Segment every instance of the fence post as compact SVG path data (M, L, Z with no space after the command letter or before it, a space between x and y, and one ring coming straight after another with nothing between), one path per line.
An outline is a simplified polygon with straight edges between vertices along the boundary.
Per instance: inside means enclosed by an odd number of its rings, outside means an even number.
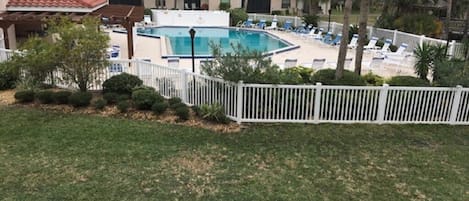
M368 26L369 29L370 27L369 35L368 39L369 38L372 38L373 36L373 27L371 27Z
M383 87L381 88L378 102L377 119L378 124L382 124L384 120L385 111L386 107L387 98L388 94L388 90L389 86L388 84L383 84Z
M449 47L448 55L451 57L449 58L454 58L455 56L455 51L456 41L454 40L452 40L450 44L450 49Z
M254 21L257 20L257 14L255 12L254 15L253 19Z
M321 106L320 108L321 97L322 83L318 83L320 82L316 83L315 99L314 104L314 121L317 125L319 122L320 110Z
M457 119L457 115L459 110L460 103L462 92L462 87L463 86L459 85L454 89L456 89L451 110L449 122L451 124L455 124Z
M394 44L392 45L396 45L397 35L398 30L396 28L394 31L393 39L392 43Z
M425 38L425 35L421 35L420 38L419 42L419 46L422 46Z
M181 99L183 103L187 103L187 96L188 98L187 93L188 89L187 84L187 74L186 70L182 70L180 71L181 73L181 84L180 82L182 90L181 95Z
M295 16L294 19L294 24L296 28L298 26L298 22L297 18L299 18Z
M240 80L237 85L237 120L236 120L238 124L241 124L242 119L243 103L243 87L244 85L242 80Z

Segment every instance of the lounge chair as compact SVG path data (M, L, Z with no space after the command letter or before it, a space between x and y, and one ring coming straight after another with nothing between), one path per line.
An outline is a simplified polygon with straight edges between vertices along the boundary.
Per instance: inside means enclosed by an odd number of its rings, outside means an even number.
M320 28L317 34L314 34L310 36L314 39L320 40L321 38L322 40L322 34L324 30L323 28Z
M255 27L260 29L264 29L266 26L266 21L267 20L263 19L258 22L260 23L256 23Z
M376 37L372 37L372 38L366 46L364 46L365 51L366 50L371 50L379 48L377 47L376 44L378 40L378 38Z
M373 57L369 64L368 63L368 68L371 69L373 69L381 67L382 63L384 62L384 58L382 57Z
M391 43L392 45L392 40L390 39L386 39L383 46L379 51L383 53L387 53L389 50Z
M353 36L349 44L348 45L349 48L356 48L357 46L358 38L358 34L353 34Z
M291 31L292 29L292 22L287 20L284 24L285 25L281 28L279 28L279 30L284 31Z
M323 68L326 62L326 59L313 59L312 68L315 69L319 69Z
M409 52L406 52L404 51L408 48L408 44L404 43L402 43L399 47L396 52L394 52L384 53L384 57L393 56L398 56L405 57L410 56L413 54Z
M250 18L244 22L239 26L241 27L245 27L252 28L253 26L253 20L254 19Z
M330 41L330 43L325 43L331 45L333 45L331 46L339 45L342 39L342 34L338 34L334 39L335 40Z
M327 32L325 36L321 39L322 42L328 44L328 43L332 42L332 32Z
M309 33L309 28L308 30L306 24L302 24L301 26L296 27L294 31L292 32L299 34L304 34Z
M178 68L179 66L179 58L175 57L176 58L168 58L168 67L173 68Z
M284 66L283 65L284 69L296 67L297 65L297 59L285 59Z
M144 24L147 25L152 25L153 23L151 17L151 15L144 15Z
M275 30L279 27L277 27L278 22L277 19L273 19L273 20L270 26L266 26L265 29L266 30Z
M305 34L301 34L301 36L306 37L313 37L314 36L317 29L316 27L312 27L309 31L309 32Z

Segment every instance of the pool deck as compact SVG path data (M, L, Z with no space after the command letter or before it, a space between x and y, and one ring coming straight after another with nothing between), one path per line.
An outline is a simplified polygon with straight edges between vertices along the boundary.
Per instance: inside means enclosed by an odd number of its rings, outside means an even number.
M313 39L307 38L290 32L276 31L268 31L268 32L296 45L300 45L300 48L284 52L271 56L273 63L281 65L284 63L285 59L298 59L298 65L302 65L306 67L310 67L313 59L326 59L326 64L323 68L335 68L339 50L338 46L335 47L327 45ZM397 75L408 75L415 76L413 68L414 58L410 57L402 60L389 60L390 62L384 62L380 67L371 69L368 66L374 53L369 51L365 51L362 64L362 75L370 71L381 76L390 77ZM167 66L167 59L163 59L161 56L161 44L160 39L142 36L138 36L134 40L136 45L134 58L146 58L151 59L152 63ZM111 40L110 44L116 44L121 46L121 53L120 58L124 59L128 58L126 38L126 34L111 32L113 31L108 30ZM191 59L180 59L180 68L190 71L192 68L192 63ZM347 58L355 58L355 49L349 49L347 53ZM199 70L200 59L196 59L195 64L196 72L200 71ZM347 70L353 70L355 59L353 59L352 64Z

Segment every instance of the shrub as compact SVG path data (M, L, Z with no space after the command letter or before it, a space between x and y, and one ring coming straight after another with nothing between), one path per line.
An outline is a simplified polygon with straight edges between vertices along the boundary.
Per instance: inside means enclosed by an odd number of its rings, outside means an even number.
M271 13L271 15L283 15L283 11L281 10L273 10Z
M67 91L58 91L54 93L53 93L52 97L55 103L60 104L68 104L68 100L72 93L73 92Z
M69 96L68 102L74 107L84 107L90 105L90 104L92 97L92 93L90 92L75 92Z
M42 90L38 92L37 92L35 96L39 101L40 103L45 104L49 104L53 102L54 101L53 96L54 92L53 92L49 90Z
M142 90L137 90L132 93L132 99L134 102L137 109L142 110L150 110L153 105L157 100L158 98L158 94L155 92L150 90L140 89Z
M104 99L99 99L95 101L94 104L95 109L100 110L105 109L103 108L107 105L107 101Z
M430 86L430 83L428 81L414 77L410 76L394 76L396 77L392 77L387 83L392 86L410 86L425 87Z
M191 107L192 111L194 111L195 115L200 116L201 114L201 112L200 107L194 105L194 106Z
M105 93L103 96L103 99L107 101L107 103L112 104L116 103L118 102L118 98L119 94L112 92L107 92L109 93Z
M236 26L237 23L241 21L246 21L248 18L248 16L244 9L240 8L237 8L233 9L229 9L228 11L230 14L230 22L231 26Z
M313 74L312 78L311 78L313 83L319 82L325 85L347 85L358 86L362 86L366 85L366 83L364 79L360 76L350 71L344 69L344 73L343 78L339 79L340 80L335 80L335 70L331 69L323 69L325 70L320 70Z
M155 114L160 115L158 114L163 114L167 109L169 106L169 104L163 101L164 102L157 102L152 106L152 110L154 113Z
M145 90L157 91L155 89L155 88L143 85L139 85L141 86L134 87L132 90L132 92L135 91L144 89Z
M183 106L181 106L177 108L175 108L175 114L178 116L179 120L183 120L184 121L189 119L189 108L185 105Z
M169 99L168 102L171 107L174 105L181 103L182 103L182 100L180 98L176 97L173 97Z
M181 103L176 103L171 105L170 103L169 106L171 109L175 109L181 107L186 106L184 103L180 102Z
M105 81L102 86L103 86L103 93L107 93L111 92L119 94L128 94L130 95L135 87L141 86L144 82L136 76L125 73L122 73L122 74L114 76Z
M362 76L362 77L365 81L367 85L375 86L379 86L383 85L384 81L383 77L377 75L370 72Z
M303 16L303 21L308 25L312 24L315 28L316 27L318 26L319 16L315 15L307 15Z
M225 10L225 11L229 9L231 7L230 4L230 3L221 2L219 5L219 10Z
M200 106L200 116L204 119L208 120L209 121L220 123L227 123L230 121L229 120L226 116L224 111L224 107L220 104L216 103L211 105L207 105L205 104Z
M126 113L128 111L129 107L129 102L127 101L122 101L118 102L116 106L118 110L122 113Z
M8 65L7 62L3 62L5 63L0 63L0 90L11 89L15 87L15 84L18 80L19 79L19 75L18 71Z
M21 91L17 91L14 96L16 100L20 102L21 103L25 103L32 102L34 101L35 93L33 90L23 90Z
M117 102L124 101L125 100L129 100L130 98L131 97L127 94L120 94L122 95L118 95L117 98Z

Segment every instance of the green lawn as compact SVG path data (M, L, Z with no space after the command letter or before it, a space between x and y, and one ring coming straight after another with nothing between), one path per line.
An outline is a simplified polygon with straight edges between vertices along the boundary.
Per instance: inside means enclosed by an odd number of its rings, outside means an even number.
M7 107L0 107L0 200L198 200L394 200L469 200L469 127L406 125L334 125L330 124L314 125L289 124L269 125L252 125L241 133L223 134L195 128L141 121L46 112L38 110Z

